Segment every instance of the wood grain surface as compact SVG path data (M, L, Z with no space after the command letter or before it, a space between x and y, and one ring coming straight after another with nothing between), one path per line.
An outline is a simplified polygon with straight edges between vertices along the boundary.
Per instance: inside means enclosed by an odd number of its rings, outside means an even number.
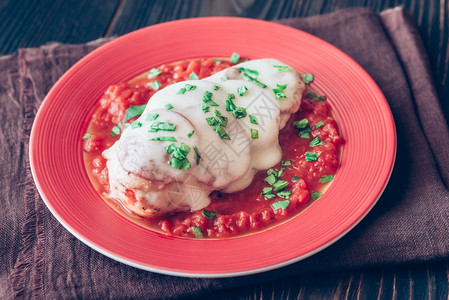
M156 0L82 0L54 1L0 0L0 54L14 53L19 47L36 47L51 41L66 43L83 43L100 37L121 35L146 26L172 20L191 17L228 15L271 20L283 18L302 17L325 13L348 7L370 7L379 12L399 5L403 6L414 15L427 51L436 86L445 115L449 120L449 49L448 45L449 19L449 0L394 0L319 0L315 1L287 0L234 0L230 1L222 0L211 1L203 0L168 1ZM202 299L395 299L448 299L449 265L446 261L410 265L309 275L275 281L218 292L212 295L207 295Z

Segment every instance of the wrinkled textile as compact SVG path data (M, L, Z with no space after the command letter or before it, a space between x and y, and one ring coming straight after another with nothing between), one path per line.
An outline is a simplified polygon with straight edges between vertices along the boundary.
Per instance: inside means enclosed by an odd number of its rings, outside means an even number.
M390 182L378 203L362 222L343 238L323 251L309 258L281 269L250 276L219 279L198 279L174 277L139 270L107 258L80 242L58 223L45 206L36 189L31 176L28 158L29 135L37 109L54 82L77 60L104 42L100 40L84 45L68 45L54 44L32 49L20 49L17 55L0 58L0 156L0 199L2 206L0 222L0 245L2 253L0 267L0 298L71 299L75 298L144 299L196 296L223 289L290 276L316 272L424 261L449 257L449 193L447 189L449 182L449 155L445 154L449 146L449 134L434 87L424 48L412 19L401 9L390 10L379 15L369 9L357 8L309 18L283 20L279 22L311 33L333 44L352 57L372 76L387 98L396 122L398 137L398 149L396 162Z

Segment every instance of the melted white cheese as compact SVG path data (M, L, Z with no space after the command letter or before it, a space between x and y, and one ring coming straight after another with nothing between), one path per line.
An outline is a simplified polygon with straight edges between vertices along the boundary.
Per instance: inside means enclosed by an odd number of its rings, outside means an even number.
M270 168L281 160L282 154L278 139L279 130L283 129L291 114L298 110L305 85L298 73L292 69L288 71L278 71L273 65L286 66L282 62L272 59L261 59L246 62L222 71L202 80L180 82L167 87L154 94L149 101L144 112L137 121L143 125L137 128L128 127L122 134L121 138L109 149L104 152L107 163L111 191L109 196L119 200L134 213L143 216L154 216L176 211L190 210L194 211L206 207L210 202L208 195L213 191L233 192L241 190L249 186L256 172ZM151 140L161 136L173 136L178 141L174 143L177 147L181 142L191 147L187 158L192 166L186 170L178 170L167 163L172 158L165 148L174 142ZM215 110L229 121L223 128L231 139L222 139L207 122L206 118L215 116ZM259 124L251 124L249 116L239 119L235 118L231 111L226 111L226 100L229 94L235 94L234 106L245 108L248 115L254 116ZM148 132L153 121L147 121L147 116L158 112L159 116L155 121L176 124L176 131ZM264 88L244 77L237 68L245 68L258 71L257 80L268 86ZM212 92L212 99L218 106L210 106L210 111L205 113L202 109L203 97L206 92ZM283 91L286 97L277 99L273 90L279 85L287 85ZM187 84L197 87L192 90L187 90L183 95L177 92ZM258 139L251 139L251 128L258 131ZM241 97L238 92L238 87L246 86L247 90ZM134 192L136 201L128 199L127 190ZM196 146L201 157L198 165L194 146ZM174 107L169 110L165 109L168 103ZM187 133L196 132L189 138Z

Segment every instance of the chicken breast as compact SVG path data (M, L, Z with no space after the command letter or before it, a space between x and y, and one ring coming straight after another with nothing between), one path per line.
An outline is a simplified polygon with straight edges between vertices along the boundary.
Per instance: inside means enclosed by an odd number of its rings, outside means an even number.
M291 115L299 109L305 85L298 73L276 59L260 59L245 62L201 80L194 80L176 83L157 92L150 99L143 114L124 131L118 141L102 154L107 160L111 197L120 201L135 214L145 217L154 217L173 212L202 209L210 203L209 194L213 191L234 192L246 188L251 182L256 172L270 168L281 160L282 154L278 139L279 130L283 128Z

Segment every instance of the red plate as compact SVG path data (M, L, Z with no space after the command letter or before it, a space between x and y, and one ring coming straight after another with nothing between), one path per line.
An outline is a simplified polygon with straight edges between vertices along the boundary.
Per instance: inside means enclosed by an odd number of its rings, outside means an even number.
M175 21L144 28L116 39L99 48L81 60L65 73L50 91L37 114L32 130L30 146L31 166L37 187L47 206L58 220L76 237L94 249L116 260L142 269L173 275L201 277L220 277L250 274L284 266L308 257L333 243L354 227L368 212L378 200L388 181L394 164L396 149L396 135L394 121L387 102L376 84L362 68L346 55L331 45L311 35L289 27L259 20L223 17L214 17ZM303 73L312 73L316 76L312 87L328 97L346 143L343 147L341 165L331 186L322 197L301 214L277 227L253 235L223 240L193 240L165 236L151 231L131 222L114 211L96 192L89 180L83 162L82 138L96 102L109 85L125 81L153 67L166 63L197 57L228 57L234 51L247 58L277 58Z

